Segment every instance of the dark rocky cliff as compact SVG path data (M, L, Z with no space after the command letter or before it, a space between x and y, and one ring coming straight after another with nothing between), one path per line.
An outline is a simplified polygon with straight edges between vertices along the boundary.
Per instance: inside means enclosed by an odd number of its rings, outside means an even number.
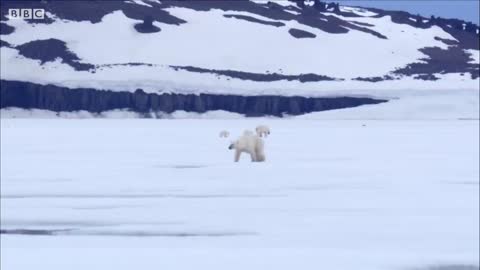
M145 113L152 111L170 113L177 110L200 113L215 110L223 110L243 114L247 116L260 116L269 115L273 116L292 115L298 115L311 112L354 107L366 104L377 104L387 101L377 99L353 97L332 97L310 98L295 96L290 97L269 95L259 96L224 95L204 94L195 95L191 94L171 94L165 93L161 94L147 93L140 89L133 92L120 92L83 88L73 89L51 85L43 85L25 82L1 80L0 99L1 108L12 107L18 107L28 109L34 108L55 111L74 111L83 110L95 113L116 109L128 109L136 112Z

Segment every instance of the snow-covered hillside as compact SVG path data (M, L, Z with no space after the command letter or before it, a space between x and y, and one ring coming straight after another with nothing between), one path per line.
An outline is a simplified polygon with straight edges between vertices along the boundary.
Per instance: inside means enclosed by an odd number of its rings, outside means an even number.
M139 0L135 1L85 1L5 2L2 6L1 80L26 82L43 85L48 84L75 89L83 88L133 92L138 88L147 93L217 94L252 96L260 95L303 96L373 96L379 98L400 98L404 90L440 90L445 91L463 89L478 91L479 75L479 43L477 26L457 19L423 18L409 13L357 7L339 6L318 1L312 1L305 4L286 1L155 1ZM45 8L46 20L14 20L8 18L7 9L20 7Z

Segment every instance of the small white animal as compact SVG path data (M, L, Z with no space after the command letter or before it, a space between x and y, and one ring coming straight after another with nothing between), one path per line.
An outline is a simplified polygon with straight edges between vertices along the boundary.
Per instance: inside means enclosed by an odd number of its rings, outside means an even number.
M235 141L231 143L228 149L235 149L234 161L237 162L239 161L241 153L244 152L250 154L252 162L261 162L265 161L264 146L263 139L256 135L253 135L253 132L244 132L244 135L243 135Z
M224 130L222 131L221 131L219 135L221 138L226 138L230 136L228 135L230 135L228 131Z
M255 130L256 130L257 135L260 137L268 137L266 136L270 135L270 130L268 126L264 125L261 125L257 126Z

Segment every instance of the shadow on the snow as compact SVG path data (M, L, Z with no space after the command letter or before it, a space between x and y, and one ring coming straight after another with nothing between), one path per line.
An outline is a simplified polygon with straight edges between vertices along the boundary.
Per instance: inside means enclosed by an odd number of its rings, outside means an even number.
M85 231L70 229L59 229L55 230L41 229L0 229L0 234L21 235L44 236L84 236L129 237L220 237L243 236L249 236L256 235L256 233L248 232L166 232L136 231Z
M156 198L173 198L182 199L225 198L254 198L277 197L284 197L284 195L274 195L252 194L27 194L17 195L14 194L10 195L2 195L3 199L51 199L67 198L76 199L94 199L98 198L102 199L106 198L123 199L133 199Z
M480 185L480 183L478 182L472 181L468 181L456 182L450 181L452 182L447 182L448 184L459 185Z
M423 268L417 268L414 270L478 270L480 269L479 266L471 265L455 264L451 264L453 265L443 265L431 266Z
M180 164L176 165L163 165L155 166L155 167L160 168L164 168L181 169L192 169L205 168L208 166L202 165L184 164Z
M71 229L59 229L55 230L39 229L2 229L1 231L0 229L0 234L7 234L26 235L55 235L63 232L64 233L69 230Z

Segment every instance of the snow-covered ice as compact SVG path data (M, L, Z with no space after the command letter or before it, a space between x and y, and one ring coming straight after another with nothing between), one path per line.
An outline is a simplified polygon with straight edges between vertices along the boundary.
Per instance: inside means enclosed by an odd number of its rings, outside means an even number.
M257 118L220 120L84 119L1 119L1 230L31 234L1 234L1 269L315 269L368 270L383 269L419 269L439 265L479 265L479 120L313 120L296 118L282 119ZM238 136L245 128L253 129L259 123L269 124L273 133L266 140L267 163L250 163L245 155L240 163L233 163L233 153L227 149L230 140L218 138L218 131L225 129Z

